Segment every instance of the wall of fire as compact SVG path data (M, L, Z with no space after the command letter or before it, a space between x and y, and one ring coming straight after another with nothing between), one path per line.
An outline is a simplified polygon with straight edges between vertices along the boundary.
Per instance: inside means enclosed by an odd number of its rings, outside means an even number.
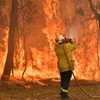
M73 54L74 55L75 63L75 73L77 77L77 78L82 79L99 80L100 78L100 66L97 66L98 62L97 57L97 41L99 29L99 25L92 12L89 5L88 0L30 0L30 2L27 0L26 1L22 0L22 1L18 0L19 4L19 10L18 14L19 20L19 27L15 35L15 45L14 66L14 72L15 76L20 77L21 77L22 74L25 66L27 66L26 72L24 73L24 77L27 77L28 79L33 78L31 79L38 78L52 78L59 77L57 66L57 59L54 50L55 42L55 38L60 34L64 34L68 37L70 37L75 40L77 44L77 48ZM7 48L7 39L9 35L9 15L11 7L11 1L5 0L2 5L0 5L1 10L0 10L2 13L0 19L2 22L0 25L0 56L1 54L0 61L0 65L1 69L0 74L2 74L3 69L6 58ZM94 7L96 8L99 13L100 8L99 2L99 0L93 0ZM26 61L27 59L27 63L26 65ZM99 51L98 56L100 53Z

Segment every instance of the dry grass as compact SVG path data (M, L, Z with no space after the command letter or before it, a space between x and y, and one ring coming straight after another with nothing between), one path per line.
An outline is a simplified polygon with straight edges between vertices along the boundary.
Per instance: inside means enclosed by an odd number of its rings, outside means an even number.
M0 100L60 100L59 91L59 85L60 85L59 81L54 81L51 79L47 79L49 80L40 81L46 85L41 85L37 83L33 83L24 81L20 81L14 82L16 81L10 81L6 83L7 82L0 83ZM79 87L78 88L75 82L76 81L71 81L69 90L70 100L100 100L100 99L97 99L91 98L82 92ZM100 82L88 81L81 80L79 81L82 86L86 91L92 95L98 95L99 97L100 93ZM57 80L56 78L55 80Z

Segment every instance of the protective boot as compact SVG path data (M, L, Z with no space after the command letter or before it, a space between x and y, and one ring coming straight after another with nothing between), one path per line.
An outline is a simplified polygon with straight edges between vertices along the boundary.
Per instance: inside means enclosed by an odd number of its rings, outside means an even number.
M67 98L61 98L61 100L70 100L69 96L65 97Z
M62 92L60 93L61 97L61 100L69 100L69 97L67 92Z

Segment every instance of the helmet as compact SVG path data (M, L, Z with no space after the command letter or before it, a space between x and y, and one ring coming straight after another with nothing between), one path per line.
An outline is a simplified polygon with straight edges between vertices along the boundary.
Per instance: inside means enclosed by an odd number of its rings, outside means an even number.
M65 39L65 36L63 35L59 35L58 38L58 43L63 43L63 39Z

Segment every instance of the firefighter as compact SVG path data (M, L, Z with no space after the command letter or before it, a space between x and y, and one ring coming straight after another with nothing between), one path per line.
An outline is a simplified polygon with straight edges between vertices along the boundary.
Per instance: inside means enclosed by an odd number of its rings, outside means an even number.
M71 39L66 39L66 37L62 35L59 35L57 41L56 40L57 44L55 48L55 50L58 60L57 64L58 62L58 68L60 73L61 83L60 96L61 94L61 100L65 100L69 99L68 92L69 85L72 74L72 72L74 69L74 63L72 55L72 52L75 48L76 50L76 45L77 44L73 43Z

